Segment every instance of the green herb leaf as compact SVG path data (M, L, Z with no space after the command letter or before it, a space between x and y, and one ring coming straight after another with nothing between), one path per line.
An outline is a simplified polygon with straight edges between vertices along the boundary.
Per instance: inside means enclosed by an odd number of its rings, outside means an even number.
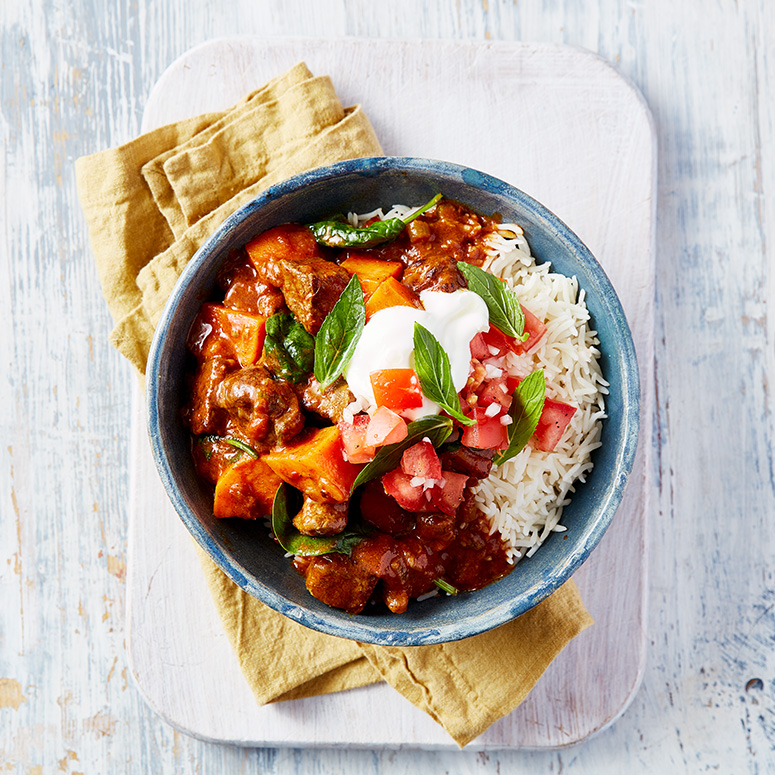
M397 467L405 450L427 437L436 448L442 445L452 432L453 423L451 419L437 415L433 415L418 419L408 424L407 435L405 439L397 443L381 447L373 460L360 471L353 484L351 491L355 490L358 486L381 476Z
M222 442L229 445L254 458L258 458L259 454L254 448L239 439L232 437L228 437L211 434L198 436L197 440L201 445ZM203 447L204 453L207 460L209 460L212 454L212 449L207 450Z
M452 380L449 358L434 335L420 324L415 322L414 329L414 367L418 377L423 394L430 400L435 402L449 414L464 425L473 425L475 421L465 416L460 409L460 401Z
M545 394L545 379L543 370L539 369L528 375L515 389L509 413L512 419L512 424L508 426L508 436L509 444L507 449L495 456L493 463L498 465L516 456L525 446L535 431L543 409Z
M324 389L334 382L342 373L352 357L365 325L366 316L363 291L357 275L353 275L337 301L324 320L315 339L314 366L315 377Z
M488 272L474 265L462 261L457 263L457 267L467 280L469 290L473 291L483 299L488 307L490 323L496 327L505 334L525 342L529 336L524 333L524 315L516 294L509 288L507 284Z
M350 225L340 216L313 223L308 226L317 242L330 247L341 248L351 247L370 248L397 238L402 232L407 224L432 207L442 198L442 194L437 194L426 204L404 219L398 218L393 218L377 221L367 226L359 227Z
M350 556L353 548L369 534L364 531L348 530L334 536L308 536L300 533L294 526L288 510L288 503L287 484L283 483L278 487L273 501L272 516L272 531L279 544L285 551L298 556L315 556L332 553L340 553Z
M438 578L433 580L434 585L449 595L456 595L460 592L457 588L447 582L444 579Z
M279 312L273 315L266 321L266 333L264 345L264 359L267 365L275 375L294 383L304 380L313 369L315 340L291 314Z

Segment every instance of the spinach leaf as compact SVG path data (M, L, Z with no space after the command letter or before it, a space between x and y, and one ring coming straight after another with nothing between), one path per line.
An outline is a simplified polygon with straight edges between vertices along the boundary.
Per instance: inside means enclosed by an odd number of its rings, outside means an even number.
M527 376L515 389L509 413L512 419L512 424L508 426L508 436L509 444L507 449L495 456L493 463L498 465L516 456L525 446L535 431L543 409L545 394L545 381L543 369L538 369Z
M293 314L280 312L273 315L266 321L266 333L264 345L264 358L267 365L274 374L293 383L301 382L313 369L315 340L294 317Z
M292 519L288 511L287 494L287 484L283 483L278 487L273 501L272 516L272 531L279 544L285 551L295 555L304 556L316 556L331 553L340 553L350 556L353 548L369 534L362 530L348 530L334 536L309 536L302 534L293 526Z
M363 227L352 226L339 216L311 224L308 227L318 243L331 247L340 248L352 247L369 248L393 240L401 234L407 224L432 207L442 198L442 194L437 194L426 204L404 219L398 218L385 219Z
M452 419L432 414L409 423L405 439L397 443L381 447L372 461L360 471L353 484L351 492L361 485L381 476L397 467L405 450L427 437L437 449L448 438L452 431Z
M315 339L314 366L314 375L324 390L341 375L352 357L365 325L366 318L363 291L357 275L353 275L337 301L324 320Z
M460 401L452 380L449 358L434 335L420 324L415 322L414 329L414 365L423 394L430 400L435 402L463 425L473 425L475 421L465 416L460 409Z
M525 342L529 336L524 333L524 315L520 304L515 293L502 281L488 272L474 265L462 261L457 263L457 267L467 280L469 290L473 291L483 299L488 307L490 323L496 327L505 334Z

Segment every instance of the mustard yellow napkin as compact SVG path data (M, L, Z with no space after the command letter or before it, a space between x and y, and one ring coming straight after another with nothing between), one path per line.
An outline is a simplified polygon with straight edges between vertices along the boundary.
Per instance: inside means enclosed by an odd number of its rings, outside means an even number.
M223 112L203 115L160 128L121 146L76 161L77 185L105 298L116 323L109 339L142 376L155 326L173 285L188 260L227 216L271 185L297 173L341 160L382 154L374 131L359 106L343 108L328 77L314 77L302 62ZM520 704L550 663L569 641L592 623L572 580L526 615L490 633L450 644L412 648L381 648L320 634L294 623L241 591L200 551L205 577L245 676L259 703L293 699L351 688L383 680L444 727L461 747Z

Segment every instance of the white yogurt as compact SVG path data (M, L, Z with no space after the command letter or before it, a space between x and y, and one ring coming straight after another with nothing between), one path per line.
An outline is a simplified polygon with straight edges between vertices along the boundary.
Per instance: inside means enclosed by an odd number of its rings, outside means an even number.
M424 291L419 295L425 310L401 306L386 308L375 313L366 324L353 356L344 374L351 392L367 406L367 411L372 412L377 408L369 376L373 372L390 368L414 368L413 346L414 324L418 322L434 335L449 357L452 380L456 390L460 391L465 385L469 375L471 357L470 342L477 333L486 331L489 326L488 308L479 295L467 290L459 290L452 293ZM423 406L403 413L410 419L440 412L439 406L423 396Z

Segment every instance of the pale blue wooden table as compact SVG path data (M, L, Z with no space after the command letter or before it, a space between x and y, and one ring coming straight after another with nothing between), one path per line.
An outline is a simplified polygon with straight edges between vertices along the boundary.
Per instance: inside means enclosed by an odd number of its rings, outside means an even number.
M0 274L0 364L0 771L24 773L343 773L347 775L429 772L695 773L763 773L775 771L775 482L774 463L775 317L768 303L775 293L775 5L766 0L558 0L551 2L310 0L220 3L192 0L115 2L6 0L0 5L2 182ZM555 752L494 754L240 749L199 742L171 729L147 708L128 676L123 640L128 483L127 456L132 378L129 368L106 343L110 320L101 296L76 195L72 162L80 156L135 137L148 93L167 65L189 48L212 37L231 35L542 40L596 50L641 89L654 114L659 146L659 194L657 207L655 505L650 531L649 652L643 687L624 716L611 728L582 745Z

